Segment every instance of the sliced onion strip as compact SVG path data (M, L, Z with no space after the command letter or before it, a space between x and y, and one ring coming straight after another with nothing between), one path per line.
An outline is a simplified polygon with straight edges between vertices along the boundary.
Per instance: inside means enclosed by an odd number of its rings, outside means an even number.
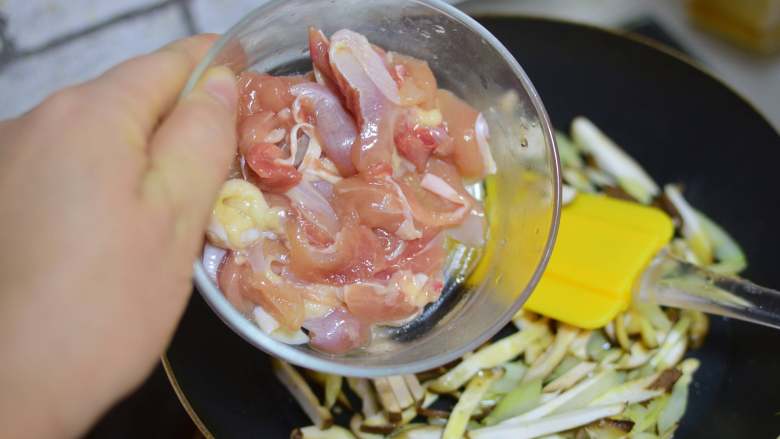
M476 140L483 160L483 164L485 171L485 175L495 174L497 171L497 167L491 153L488 141L489 139L489 128L485 119L482 113L479 113L475 123L475 128Z
M268 133L263 140L265 143L276 144L280 142L285 138L286 132L285 128L276 128Z
M304 179L297 185L288 191L286 194L306 219L316 226L323 227L331 236L335 236L340 230L340 224L337 215L330 204L319 191L314 188L310 182Z
M418 239L422 236L422 232L415 227L413 212L409 203L403 191L397 183L390 177L386 176L386 181L394 188L402 204L404 220L395 232L401 239L408 240Z
M315 66L314 65L313 70L315 81L319 84L325 86L327 86L324 76L320 70Z
M204 246L203 253L202 262L205 270L211 280L216 283L217 281L217 274L222 261L227 251L221 248L206 243Z
M421 187L447 200L460 205L467 205L468 203L461 194L460 194L442 178L430 173L426 173L421 180Z
M301 112L302 108L301 102L302 96L298 95L294 101L293 101L291 113L294 121L298 124L307 123L303 116Z
M384 96L391 102L400 106L400 97L398 87L386 67L383 60L370 44L366 37L353 31L346 29L342 29L333 34L331 38L331 45L329 51L331 62L341 59L340 52L345 51L350 53L355 59L371 81Z
M305 130L310 128L313 132L313 126L307 123L298 123L292 127L290 131L290 154L288 158L284 159L279 159L275 160L275 163L293 166L295 165L295 159L298 153L299 134L298 132L302 129L304 129L304 132L311 138L310 132Z

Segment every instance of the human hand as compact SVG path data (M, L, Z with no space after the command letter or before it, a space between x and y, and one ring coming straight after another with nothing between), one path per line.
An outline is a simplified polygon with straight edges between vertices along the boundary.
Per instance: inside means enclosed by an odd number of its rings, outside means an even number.
M217 190L226 177L235 148L236 87L233 73L225 67L212 68L191 93L176 101L195 65L214 41L214 36L198 36L174 43L157 52L127 61L92 81L60 91L20 118L0 123L0 246L6 252L0 270L0 360L0 437L76 436L84 433L103 411L142 381L166 347L191 292L191 265L201 250L202 238Z

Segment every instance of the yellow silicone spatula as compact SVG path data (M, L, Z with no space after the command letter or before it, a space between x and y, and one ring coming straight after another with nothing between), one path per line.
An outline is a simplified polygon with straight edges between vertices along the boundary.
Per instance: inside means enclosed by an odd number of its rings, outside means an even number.
M628 307L632 300L647 300L661 304L725 315L780 328L780 292L761 287L743 279L715 274L669 256L663 249L673 236L674 227L671 219L659 209L595 194L578 194L572 202L563 208L557 240L547 268L535 290L525 305L527 309L582 328L596 328L604 326Z

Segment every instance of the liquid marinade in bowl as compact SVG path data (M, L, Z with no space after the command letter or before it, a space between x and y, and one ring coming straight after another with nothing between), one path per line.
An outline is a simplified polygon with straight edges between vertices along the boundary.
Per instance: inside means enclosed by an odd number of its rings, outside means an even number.
M204 266L231 304L254 321L268 334L286 343L309 343L315 349L339 355L369 344L378 327L399 326L415 318L426 306L439 298L445 283L444 271L452 245L480 248L485 242L487 230L482 204L472 195L482 179L497 170L488 145L489 129L481 114L449 91L437 87L436 78L426 62L372 45L363 35L343 28L328 38L316 28L309 31L309 49L313 70L300 76L276 76L250 71L239 74L238 153L229 179L224 183L214 207L203 257Z

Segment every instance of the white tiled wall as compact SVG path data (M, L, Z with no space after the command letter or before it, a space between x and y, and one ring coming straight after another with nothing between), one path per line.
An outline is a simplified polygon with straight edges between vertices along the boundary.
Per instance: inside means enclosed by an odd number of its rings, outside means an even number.
M20 58L3 67L0 71L0 119L14 116L31 108L52 92L62 87L95 77L110 67L132 56L151 51L173 40L187 35L187 29L181 10L175 5L170 5L139 17L125 20L81 38L77 38L39 53Z
M265 0L192 0L191 7L194 22L198 30L204 32L211 32L222 33L228 29L248 13L265 2Z
M251 10L268 0L0 0L0 118L12 116L27 110L51 92L63 86L93 77L112 65L131 56L148 51L193 32L223 32ZM690 27L685 18L682 0L467 0L447 0L453 3L463 3L466 12L524 14L551 16L605 26L618 26L639 15L654 15L667 30L732 86L753 101L776 126L780 128L780 58L756 59ZM3 43L3 37L12 44Z
M0 9L9 21L8 33L19 49L26 49L36 47L65 34L75 32L97 23L126 12L161 2L161 0L3 0Z
M0 119L15 116L28 110L57 89L92 78L121 61L138 54L150 51L173 40L195 32L224 32L250 11L268 0L0 0Z

